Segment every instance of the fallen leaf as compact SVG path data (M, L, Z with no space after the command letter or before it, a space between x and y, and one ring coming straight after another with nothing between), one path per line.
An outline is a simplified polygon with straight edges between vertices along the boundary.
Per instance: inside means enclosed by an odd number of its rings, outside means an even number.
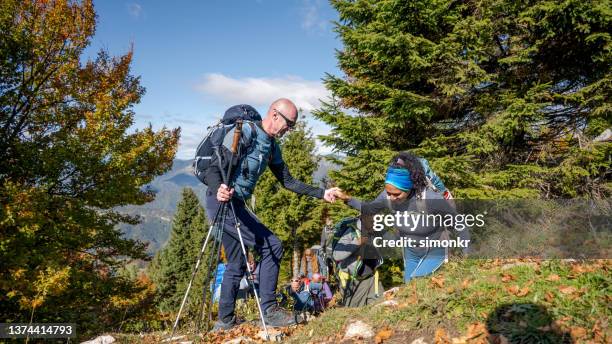
M526 296L529 292L530 291L529 287L525 286L526 287L521 288L517 294L516 295L516 296L521 297Z
M507 282L512 281L516 279L515 276L514 276L510 274L503 274L502 277L502 282L506 283Z
M519 297L522 297L528 294L529 292L529 287L525 287L521 288L517 285L513 285L513 286L506 288L506 289L509 293Z
M467 288L468 288L471 282L469 279L464 279L462 283L462 288L466 289Z
M550 303L552 303L553 302L555 297L553 293L549 292L546 292L545 296L545 300Z
M575 293L577 290L575 287L571 286L560 286L559 289L560 292L567 295Z
M468 338L467 336L461 336L463 337L458 337L452 338L452 344L467 344Z
M602 343L604 342L604 338L605 336L603 332L602 327L604 328L608 328L608 326L607 322L604 322L604 324L602 324L602 320L600 318L595 324L592 330L594 335L594 338L595 342Z
M439 328L437 329L436 329L434 337L434 343L437 344L451 344L451 342L444 328Z
M580 274L590 272L592 272L596 269L592 266L576 264L572 266L572 273L576 274Z
M552 274L546 278L547 281L551 281L555 282L560 280L560 276L556 274Z
M437 287L442 288L444 287L444 283L445 281L444 277L435 277L435 276L431 278L431 280L432 284Z
M587 333L587 330L584 328L576 326L570 328L570 334L573 340L579 339L585 337Z
M488 342L487 337L488 339L488 332L485 325L479 322L468 325L467 336L471 344L487 344Z
M387 328L385 328L377 333L375 337L375 342L376 344L380 344L384 342L384 341L388 339L393 335L393 331L391 329Z
M487 330L485 325L483 323L477 322L472 324L468 325L468 330L467 335L471 338L475 337L482 334L487 334Z

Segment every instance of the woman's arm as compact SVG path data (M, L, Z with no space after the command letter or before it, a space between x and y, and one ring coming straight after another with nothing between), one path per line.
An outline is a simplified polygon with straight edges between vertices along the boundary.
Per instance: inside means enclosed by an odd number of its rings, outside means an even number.
M362 201L356 198L349 198L346 204L355 209L360 211L364 215L373 215L381 212L386 209L390 208L389 200L387 198L386 192L382 191L374 200L370 201Z

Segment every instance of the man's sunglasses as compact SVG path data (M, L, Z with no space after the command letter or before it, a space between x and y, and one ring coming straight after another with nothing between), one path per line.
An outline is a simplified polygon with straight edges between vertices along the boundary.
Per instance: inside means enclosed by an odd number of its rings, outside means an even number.
M282 117L286 122L287 126L289 129L293 129L295 127L296 123L296 122L291 120L286 117L283 113L276 109L273 110Z

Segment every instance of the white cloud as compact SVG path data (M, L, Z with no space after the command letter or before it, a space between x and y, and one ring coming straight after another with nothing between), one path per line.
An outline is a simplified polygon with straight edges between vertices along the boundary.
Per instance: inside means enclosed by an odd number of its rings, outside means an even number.
M308 112L312 111L320 106L320 99L325 100L330 94L321 81L315 81L305 80L299 77L294 76L290 76L282 78L246 78L238 79L229 77L222 74L213 73L204 75L204 80L197 87L198 90L205 94L213 97L229 104L246 103L256 106L264 107L267 111L267 106L276 99L283 97L289 98L301 109Z
M322 18L321 14L322 0L304 0L301 9L300 13L301 17L301 24L302 28L308 31L315 32L315 31L322 32L326 30L327 26L327 21Z
M142 7L140 4L136 3L130 3L127 5L128 9L128 13L129 13L131 17L135 18L139 18L142 12Z

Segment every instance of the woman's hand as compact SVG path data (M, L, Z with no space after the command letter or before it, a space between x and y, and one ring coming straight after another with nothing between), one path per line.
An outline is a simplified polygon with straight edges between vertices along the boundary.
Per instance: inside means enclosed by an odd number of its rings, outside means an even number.
M350 196L340 189L339 188L335 188L334 192L335 196L335 198L340 199L344 201L346 201L350 200L351 196Z

